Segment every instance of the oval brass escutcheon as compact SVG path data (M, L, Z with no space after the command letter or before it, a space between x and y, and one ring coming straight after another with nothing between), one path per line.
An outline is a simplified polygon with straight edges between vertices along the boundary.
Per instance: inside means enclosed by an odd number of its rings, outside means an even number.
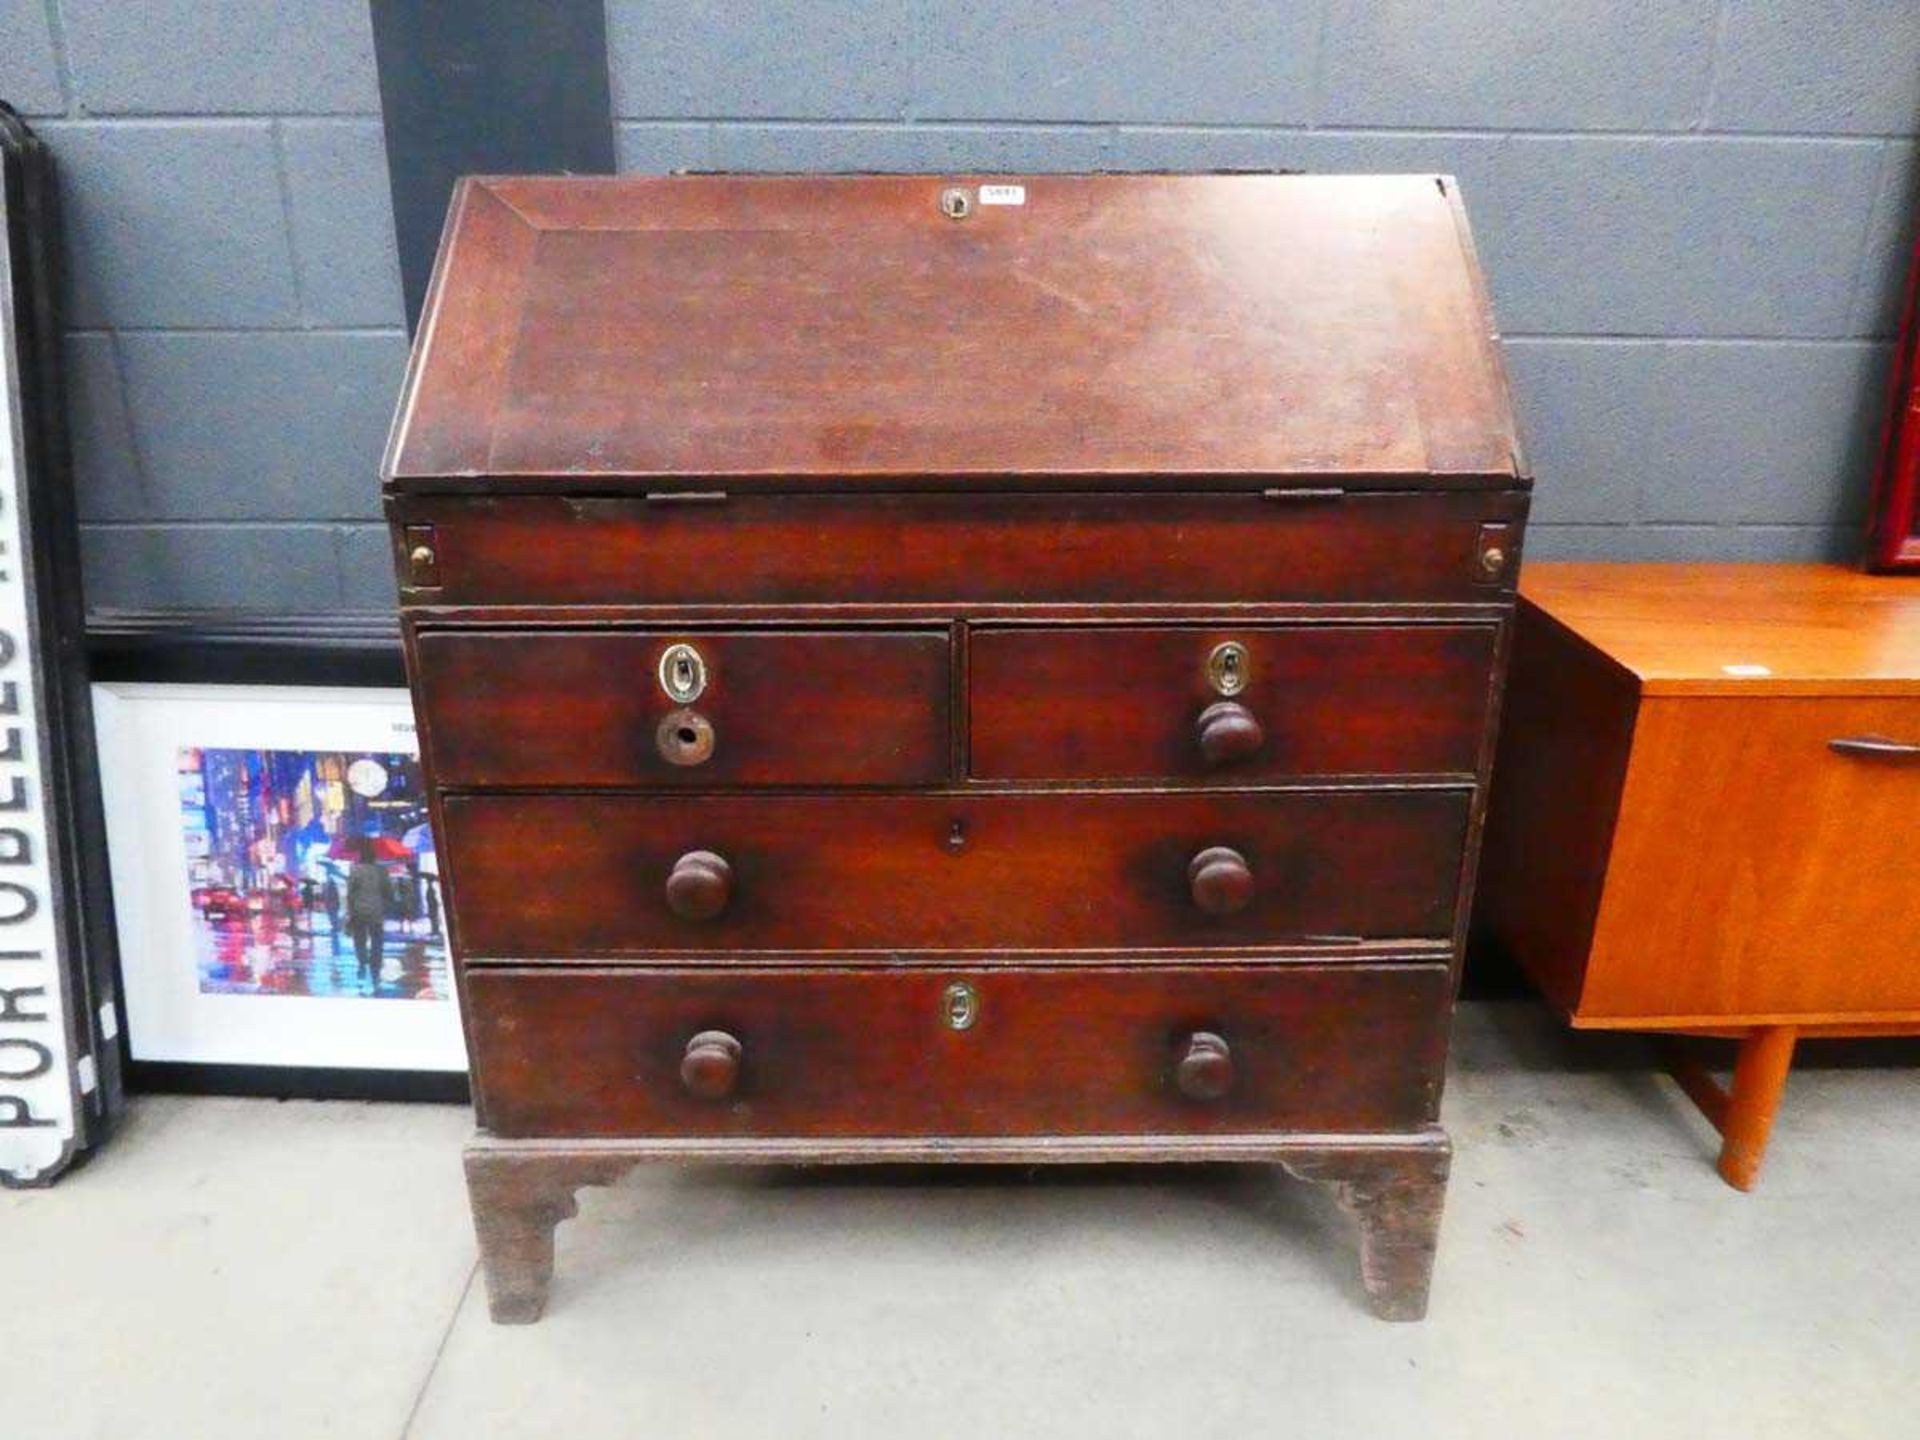
M704 659L692 645L676 642L662 653L658 669L659 683L669 698L682 705L689 704L703 693L707 683L707 673Z
M965 219L972 211L972 197L966 189L961 187L948 187L941 192L939 203L942 211L948 218L956 220Z
M957 1031L969 1029L977 1020L979 1009L978 993L968 982L956 981L946 986L942 994L941 1006L942 1016L949 1028Z
M1223 696L1235 696L1245 689L1250 674L1250 656L1245 646L1238 642L1228 641L1215 646L1207 660L1206 671L1208 680L1215 692Z

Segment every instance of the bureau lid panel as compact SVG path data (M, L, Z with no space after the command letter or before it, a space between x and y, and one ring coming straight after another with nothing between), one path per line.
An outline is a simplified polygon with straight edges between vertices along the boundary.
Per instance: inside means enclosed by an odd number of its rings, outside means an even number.
M394 489L600 488L729 476L731 488L1026 488L1055 475L1141 486L1338 476L1346 483L1510 485L1523 476L1494 332L1455 183L1445 177L1111 176L712 176L469 180L458 190L384 469Z

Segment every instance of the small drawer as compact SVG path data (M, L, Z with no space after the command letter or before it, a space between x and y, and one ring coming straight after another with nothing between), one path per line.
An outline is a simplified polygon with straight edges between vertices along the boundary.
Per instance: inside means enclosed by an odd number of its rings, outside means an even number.
M498 1136L929 1136L1406 1131L1434 1119L1451 982L1444 964L1337 967L1174 967L929 970L542 972L477 968L467 974L475 1079L486 1124Z
M453 795L444 802L443 852L451 867L463 950L471 957L549 959L664 953L731 959L730 951L852 952L1025 950L1212 951L1341 936L1380 940L1441 939L1451 936L1471 795L1465 790L742 795Z
M1469 776L1477 772L1489 710L1496 630L1491 626L1220 626L1206 627L978 628L969 644L970 771L988 780L1193 779L1228 785L1296 775L1429 773Z
M718 786L907 785L942 782L950 773L950 643L945 631L527 631L424 629L414 645L415 689L438 783L450 787L529 786L713 787Z

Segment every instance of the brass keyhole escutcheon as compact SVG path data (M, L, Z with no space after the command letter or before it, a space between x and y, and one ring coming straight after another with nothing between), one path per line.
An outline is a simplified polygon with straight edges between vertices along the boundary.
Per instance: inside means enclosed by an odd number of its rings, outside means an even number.
M972 1027L978 1017L979 1003L977 991L968 983L963 981L955 981L946 986L942 994L941 1005L942 1016L948 1027L956 1031L963 1031Z
M948 187L941 192L939 203L942 213L952 220L963 220L972 212L972 198L967 190L961 187Z
M677 709L663 717L656 730L656 749L669 764L686 767L702 764L712 755L715 743L715 734L711 723L701 714L690 709Z
M1209 683L1218 695L1229 697L1240 694L1247 686L1250 670L1250 656L1245 646L1238 642L1228 641L1215 646L1208 658L1206 670Z
M702 694L707 685L707 673L704 659L692 645L677 643L668 647L662 654L658 670L659 683L669 698L681 705L689 704Z

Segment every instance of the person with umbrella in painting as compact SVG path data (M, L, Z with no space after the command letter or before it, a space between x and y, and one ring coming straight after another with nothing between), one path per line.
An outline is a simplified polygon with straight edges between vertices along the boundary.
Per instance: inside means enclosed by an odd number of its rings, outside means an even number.
M384 970L385 925L388 899L386 872L376 858L376 841L374 836L362 836L348 872L346 892L346 913L359 971L369 982L370 990L377 990Z
M328 861L349 861L343 914L339 917L351 937L360 975L371 980L371 987L376 991L384 975L386 919L393 911L388 866L411 859L412 852L398 839L380 832L378 825L370 821L361 835L341 834L326 852ZM330 872L328 883L330 891L338 892Z

